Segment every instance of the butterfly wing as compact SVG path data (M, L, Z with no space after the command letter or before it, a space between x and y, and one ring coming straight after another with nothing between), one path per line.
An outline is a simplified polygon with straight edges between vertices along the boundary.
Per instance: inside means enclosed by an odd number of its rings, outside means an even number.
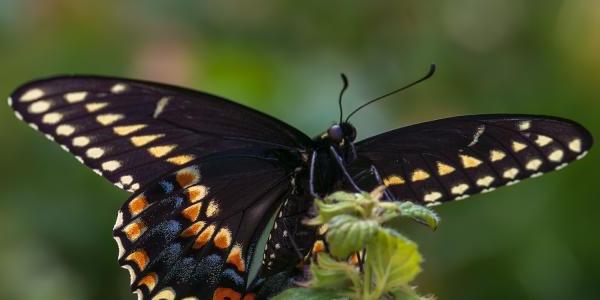
M113 234L119 246L119 264L130 271L132 290L144 299L216 299L254 299L254 294L247 292L248 287L263 261L263 249L257 249L259 236L269 233L268 220L274 217L282 203L290 193L293 186L289 173L278 165L256 156L238 155L218 155L189 166L148 185L147 189L133 195L119 211Z
M292 127L267 115L219 97L196 91L162 84L125 79L91 76L64 76L35 81L19 87L9 98L9 102L18 117L74 155L81 162L119 187L131 191L135 191L158 177L190 164L196 159L210 154L233 149L302 149L311 142L310 138Z
M526 115L476 115L450 118L409 126L378 135L355 144L362 168L374 167L368 172L357 176L367 180L375 171L379 173L380 180L397 199L433 205L456 199L461 199L473 194L490 191L500 186L513 184L523 179L537 176L550 171L560 169L570 162L583 157L594 143L591 134L579 124L569 120L553 117ZM379 183L371 181L372 186Z

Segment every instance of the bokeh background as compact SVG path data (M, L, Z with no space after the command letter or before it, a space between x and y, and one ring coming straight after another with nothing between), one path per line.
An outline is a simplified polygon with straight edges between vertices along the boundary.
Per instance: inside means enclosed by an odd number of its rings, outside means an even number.
M341 85L338 73L345 72L350 79L346 110L423 75L432 61L438 64L438 73L425 83L368 108L353 119L361 137L417 122L460 114L507 112L557 115L578 120L599 137L600 120L600 2L592 0L536 1L501 0L385 1L153 1L0 0L0 97L7 97L16 86L34 78L61 73L90 73L150 79L196 88L233 99L283 119L313 136L321 132L338 117L336 98ZM420 292L436 294L440 299L595 299L600 296L599 167L598 149L566 169L492 193L436 208L444 221L435 233L417 225L406 227L406 234L418 242L427 260L417 282ZM110 235L116 212L127 196L15 118L7 105L0 105L0 299L130 299L127 272L117 267L117 249Z

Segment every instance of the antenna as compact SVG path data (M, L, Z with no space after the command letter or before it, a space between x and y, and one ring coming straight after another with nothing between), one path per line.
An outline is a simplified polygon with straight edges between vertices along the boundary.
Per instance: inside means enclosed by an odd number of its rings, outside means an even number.
M340 74L343 82L343 86L341 91L340 91L338 103L339 103L339 108L340 114L339 123L342 123L343 117L343 110L342 101L343 95L346 90L348 87L348 80L345 74L343 73Z
M435 64L431 64L429 70L427 74L421 78L407 85L395 90L378 97L367 102L363 104L350 113L344 122L348 122L351 116L352 116L360 110L365 107L375 102L385 98L396 93L400 92L413 86L429 78L434 74L436 69L436 65Z

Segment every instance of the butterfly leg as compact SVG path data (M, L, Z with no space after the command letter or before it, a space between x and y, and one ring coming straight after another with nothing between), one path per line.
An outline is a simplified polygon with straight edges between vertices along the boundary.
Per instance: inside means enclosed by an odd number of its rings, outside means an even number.
M357 192L364 192L363 190L358 187L352 178L347 171L344 165L343 160L337 152L333 146L330 146L330 151L335 158L344 175L353 187Z
M310 167L309 174L309 191L312 197L315 198L320 198L320 196L315 192L314 183L314 174L316 159L317 155L317 151L313 151L311 157Z
M376 167L373 165L371 165L370 169L372 174L374 175L380 186L384 185L383 179L382 178ZM385 188L384 193L386 200L393 201L394 199L392 195L388 189L386 189Z

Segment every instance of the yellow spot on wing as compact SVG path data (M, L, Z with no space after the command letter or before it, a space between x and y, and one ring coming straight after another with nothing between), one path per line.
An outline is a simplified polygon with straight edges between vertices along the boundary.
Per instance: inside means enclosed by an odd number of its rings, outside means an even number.
M564 153L562 150L558 149L549 154L548 159L554 162L560 162L562 159L564 155Z
M417 169L412 173L411 180L412 182L421 181L419 180L424 180L430 177L430 176L428 173L421 169Z
M108 125L112 124L117 121L122 119L125 117L121 114L101 114L103 115L98 115L96 118L97 122L105 126Z
M63 116L61 113L56 112L52 112L44 115L42 119L42 122L46 124L54 124L59 123Z
M167 159L167 162L177 165L182 165L187 163L195 159L195 156L193 155L181 155L173 157Z
M498 161L503 159L506 155L503 151L499 150L491 150L490 153L490 160L493 162Z
M81 92L73 92L65 94L64 97L69 103L76 103L85 100L86 97L88 93L84 91L79 91Z
M495 178L491 176L488 175L481 178L479 178L476 182L476 183L478 186L487 187L495 180Z
M74 133L75 129L76 128L72 126L67 124L61 124L63 125L59 125L56 129L56 133L57 135L68 136Z
M434 191L424 195L424 201L427 202L432 202L437 200L441 198L442 196L442 194L438 192Z
M164 156L169 153L178 146L176 145L164 145L160 146L157 146L149 148L148 151L151 155L157 158L163 157Z
M115 160L111 160L111 161L104 162L101 166L103 170L108 171L113 171L121 167L121 163L120 162Z
M528 145L515 141L512 142L512 147L513 151L518 152L526 148L527 146Z
M89 148L86 152L86 156L90 158L95 159L99 158L104 155L104 151L102 148L96 147L92 147L94 148Z
M538 169L542 165L542 161L539 159L531 159L526 165L526 169L534 171Z
M538 146L542 147L547 145L553 141L553 139L547 136L543 135L538 135L535 141L535 142Z
M127 88L126 84L118 83L114 85L110 88L111 92L117 94L122 92L126 90Z
M451 173L455 171L455 168L451 166L438 161L437 163L438 173L440 175L446 175Z
M162 290L153 297L152 300L175 300L176 295L174 291L170 288L166 288Z
M503 172L503 177L506 178L511 179L515 178L519 171L517 168L511 168Z
M133 182L133 177L130 175L125 175L120 177L120 182L125 185L129 185L130 184Z
M212 217L218 214L219 210L219 208L218 204L214 201L210 201L208 206L206 212L207 217Z
M26 92L20 97L20 101L23 102L28 102L36 100L44 96L44 91L38 88L33 88L35 89L31 89Z
M459 155L462 161L464 168L473 168L479 166L482 162L482 161L478 159L468 155L460 154L462 155Z
M107 106L109 104L105 102L98 102L96 103L90 103L85 105L87 111L90 112L94 112L99 110Z
M136 146L139 147L143 146L155 140L164 136L164 134L157 134L153 135L135 136L130 138L131 143Z
M142 124L134 124L136 125L131 125L119 126L113 127L113 132L118 135L123 136L124 136L142 129L146 127L148 125Z
M582 150L581 147L582 146L581 141L580 139L573 139L568 145L568 146L571 151L579 153Z
M72 142L73 146L79 147L83 147L89 144L90 143L90 139L87 137L83 136L79 136L79 137L74 138Z
M396 175L392 175L390 176L389 176L383 180L385 186L400 185L405 183L404 179L401 177Z
M529 129L531 125L531 121L522 121L518 124L519 130L527 130Z
M29 106L28 111L31 113L36 113L34 114L42 113L48 110L51 106L51 102L47 100L42 100L35 102Z
M463 183L457 185L453 187L452 186L451 192L452 194L459 195L463 194L467 189L468 191L469 186L467 184Z

